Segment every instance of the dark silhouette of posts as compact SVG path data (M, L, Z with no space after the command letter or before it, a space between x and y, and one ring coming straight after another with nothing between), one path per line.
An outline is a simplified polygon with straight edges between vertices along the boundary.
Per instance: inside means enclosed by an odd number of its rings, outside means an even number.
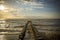
M19 39L17 40L23 40L24 39L26 30L28 25L31 21L28 21L23 29L22 33L19 35Z
M19 40L24 40L24 38L26 34L27 27L29 29L28 32L30 34L30 37L31 39L30 40L34 39L33 40L43 40L43 39L39 39L40 38L39 36L40 36L40 34L38 35L39 32L36 29L35 27L34 28L32 22L31 21L28 21L23 29L22 33L19 35ZM32 38L32 37L34 37Z

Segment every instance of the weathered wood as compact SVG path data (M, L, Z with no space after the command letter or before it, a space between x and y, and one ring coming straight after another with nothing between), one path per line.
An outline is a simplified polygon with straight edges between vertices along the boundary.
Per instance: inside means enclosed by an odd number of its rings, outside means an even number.
M22 35L19 35L19 39L24 40L25 36L26 36L25 33L26 35L26 31L28 28L28 32L30 36L30 39L28 40L43 40L39 33L35 27L33 27L33 25L31 21L28 21L25 26L24 31L23 29Z

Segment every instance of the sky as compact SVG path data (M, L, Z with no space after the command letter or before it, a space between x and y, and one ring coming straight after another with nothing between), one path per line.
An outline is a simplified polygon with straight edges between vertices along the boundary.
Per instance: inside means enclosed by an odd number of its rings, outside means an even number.
M30 16L33 17L34 16L40 18L59 18L60 12L60 8L59 10L60 6L60 0L2 0L4 1L4 4L7 8L11 8L9 10L10 12L8 13L10 14L7 13L6 15L10 15L14 16L15 17L19 17L23 18L23 15L25 17L26 15L26 17ZM12 10L11 12L10 10Z

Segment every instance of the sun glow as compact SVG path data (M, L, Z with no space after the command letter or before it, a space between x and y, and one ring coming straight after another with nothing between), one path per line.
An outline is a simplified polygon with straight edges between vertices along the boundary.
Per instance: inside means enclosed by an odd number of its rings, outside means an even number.
M5 9L4 5L0 5L0 10L5 10Z

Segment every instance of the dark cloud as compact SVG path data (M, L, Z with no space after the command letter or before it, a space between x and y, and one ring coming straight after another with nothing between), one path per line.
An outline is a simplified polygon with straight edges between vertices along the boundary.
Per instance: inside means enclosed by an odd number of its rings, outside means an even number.
M26 1L32 1L30 0L23 0Z

